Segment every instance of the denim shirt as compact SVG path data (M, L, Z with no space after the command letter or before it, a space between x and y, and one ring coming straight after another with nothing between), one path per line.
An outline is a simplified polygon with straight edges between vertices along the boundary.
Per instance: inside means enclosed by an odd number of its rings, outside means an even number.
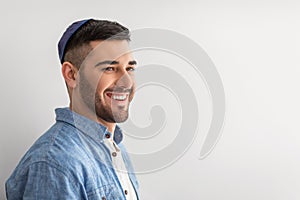
M71 111L69 108L60 108L55 110L56 114L56 123L43 135L37 140L24 156L6 183L6 194L8 200L15 200L19 199L30 200L46 200L50 199L69 200L122 200L126 199L122 188L112 164L111 156L103 141L111 136L105 127L97 123ZM130 160L122 143L123 135L119 127L116 126L113 139L118 145L121 150L125 165L128 171L128 174L138 199L138 185Z

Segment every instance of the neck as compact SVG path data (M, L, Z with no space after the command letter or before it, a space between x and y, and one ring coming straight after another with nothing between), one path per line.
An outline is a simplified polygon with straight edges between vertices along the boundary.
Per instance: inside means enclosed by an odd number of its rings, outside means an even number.
M112 139L113 137L113 136L116 124L111 122L108 122L104 120L101 118L97 117L95 113L90 111L89 109L83 109L85 108L76 109L74 106L73 108L71 102L69 107L70 109L71 110L75 112L92 120L106 127L108 131L112 134Z
M111 122L108 122L100 118L97 118L97 122L106 127L108 130L112 135L113 136L116 124Z

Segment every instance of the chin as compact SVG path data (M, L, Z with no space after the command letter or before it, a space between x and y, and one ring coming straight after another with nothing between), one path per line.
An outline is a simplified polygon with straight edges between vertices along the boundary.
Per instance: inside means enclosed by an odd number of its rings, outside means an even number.
M125 122L128 118L128 112L124 113L119 114L121 113L114 114L113 118L114 118L115 123L120 123Z

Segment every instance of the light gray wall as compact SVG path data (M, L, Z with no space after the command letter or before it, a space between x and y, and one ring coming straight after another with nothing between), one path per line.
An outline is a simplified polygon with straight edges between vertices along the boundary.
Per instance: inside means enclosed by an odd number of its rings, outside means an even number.
M300 162L299 157L300 149L299 106L300 46L300 3L296 1L273 1L269 0L253 1L222 0L204 1L110 1L103 3L99 1L29 1L7 1L0 6L0 14L2 21L0 34L1 46L1 86L0 167L0 199L4 199L4 183L21 157L30 146L54 121L54 108L66 106L68 102L64 83L60 73L60 67L57 55L57 41L69 23L75 20L88 17L114 19L133 29L147 27L164 28L184 34L199 44L213 60L223 81L227 100L226 105L226 120L222 137L211 155L203 160L198 160L200 148L203 141L203 135L199 135L184 156L171 166L154 173L142 174L138 176L141 186L142 199L163 199L248 200L259 199L280 200L284 199L295 200L300 198ZM209 109L203 109L202 115L211 115ZM165 136L163 142L169 142Z

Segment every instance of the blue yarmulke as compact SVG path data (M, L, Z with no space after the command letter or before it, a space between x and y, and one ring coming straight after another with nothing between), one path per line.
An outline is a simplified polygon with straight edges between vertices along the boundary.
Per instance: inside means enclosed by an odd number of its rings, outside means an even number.
M63 59L65 52L65 48L69 40L74 33L83 25L91 19L87 19L83 20L77 21L70 25L66 30L62 36L58 44L58 48L59 58L61 62L62 63L63 63Z

